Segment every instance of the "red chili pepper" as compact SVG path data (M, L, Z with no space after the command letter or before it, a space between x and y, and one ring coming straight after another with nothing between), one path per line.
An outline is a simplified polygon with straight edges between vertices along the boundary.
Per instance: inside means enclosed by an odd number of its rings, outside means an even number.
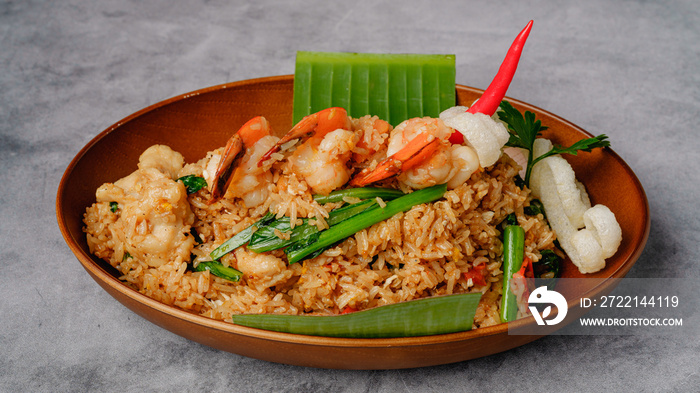
M516 274L518 274L522 277L527 278L534 278L534 272L533 268L532 261L529 257L525 256L521 268Z
M473 284L477 286L483 286L487 284L484 278L483 271L486 267L485 263L474 267L473 267L463 274L466 280L472 279Z
M340 315L345 314L352 313L357 311L358 310L354 308L349 306L347 306L341 311Z
M468 109L467 113L482 113L491 116L495 113L506 93L514 75L525 43L532 27L533 21L531 20L515 39L507 53L505 58L496 76L480 98L473 106ZM461 144L464 140L463 136L460 132L456 131L449 138L450 142L454 144Z
M513 279L522 281L526 288L523 292L523 299L528 299L530 292L527 287L527 283L526 278L534 278L534 273L532 261L529 257L525 256L522 263L521 267L519 271L513 274Z
M521 267L517 272L513 273L513 277L522 278L534 278L534 273L531 259L528 257L524 257Z

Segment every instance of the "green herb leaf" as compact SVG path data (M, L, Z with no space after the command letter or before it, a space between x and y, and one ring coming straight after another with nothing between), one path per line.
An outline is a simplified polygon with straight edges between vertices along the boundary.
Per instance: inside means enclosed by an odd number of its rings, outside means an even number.
M214 261L219 259L228 253L243 245L244 245L250 241L253 234L257 229L268 224L274 220L275 215L271 213L267 213L266 215L256 222L238 233L215 249L215 250L210 253L210 256Z
M115 213L119 210L119 206L118 203L113 201L109 203L110 207L110 210L114 213Z
M527 110L524 116L508 102L504 100L500 104L501 111L498 112L499 119L507 124L510 137L507 146L522 148L528 150L528 159L526 169L526 175L524 180L525 186L529 186L529 182L532 168L539 161L547 157L558 154L571 154L576 155L579 150L590 152L593 148L605 147L610 145L606 135L602 134L593 138L582 139L568 147L564 147L556 145L549 151L535 159L533 156L533 148L535 140L547 127L542 126L540 120L535 120L535 114Z
M540 120L535 120L535 114L527 110L524 116L507 101L502 101L500 106L501 111L498 112L499 119L505 122L508 126L508 130L510 133L510 138L506 145L513 147L520 147L532 151L535 139L542 133L540 132L549 128L542 126Z
M558 278L561 277L562 265L562 259L552 250L542 250L540 252L542 257L539 261L533 263L533 271L536 281L536 286L546 285L549 289L553 289ZM552 278L543 278L546 275Z
M533 160L532 165L533 166L541 160L547 157L558 154L566 154L577 155L578 151L590 152L592 149L606 147L610 146L610 142L607 140L608 138L604 133L595 137L580 140L568 147L564 147L556 144L551 150Z
M282 248L318 232L318 227L308 223L308 219L304 219L304 224L291 228L289 217L281 217L281 218L261 227L252 235L247 248L252 251L259 253ZM372 207L378 203L374 200L368 200L354 204L348 205L330 212L326 222L331 227ZM291 232L289 240L278 237L275 230L282 232Z
M533 216L537 216L538 214L542 214L545 219L546 217L544 207L540 200L536 199L532 199L529 206L524 207L524 212L526 215Z
M524 189L525 185L525 182L519 174L516 174L513 180L516 186L521 189Z
M515 213L509 213L511 214L507 215L503 222L504 227L505 226L512 225L518 225L518 222L517 217Z
M194 271L200 272L208 270L214 275L227 280L235 282L239 281L243 274L243 273L233 268L224 266L224 265L217 261L203 261L198 264L194 269Z
M316 232L290 245L285 251L288 255L294 255L294 254L302 251L306 248L312 246L319 241L320 233ZM330 244L324 247L319 248L312 252L304 256L300 260L311 259L319 255L324 251L331 246Z
M333 337L364 338L410 337L452 333L470 330L481 297L481 293L470 293L426 298L388 305L351 313L333 316L286 315L272 314L253 314L233 315L232 320L235 324L267 330L297 334Z
M176 179L181 182L185 185L188 194L192 194L207 186L206 180L202 177L197 176L193 175L187 175Z

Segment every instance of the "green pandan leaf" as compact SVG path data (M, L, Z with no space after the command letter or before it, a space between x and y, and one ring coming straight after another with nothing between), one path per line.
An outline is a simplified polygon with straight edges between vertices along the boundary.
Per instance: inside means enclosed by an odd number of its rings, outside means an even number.
M481 297L481 292L455 295L438 296L388 305L351 313L333 316L284 315L274 314L251 314L233 315L232 319L235 324L267 330L290 333L320 336L358 338L377 338L423 336L467 331L471 329L475 313Z

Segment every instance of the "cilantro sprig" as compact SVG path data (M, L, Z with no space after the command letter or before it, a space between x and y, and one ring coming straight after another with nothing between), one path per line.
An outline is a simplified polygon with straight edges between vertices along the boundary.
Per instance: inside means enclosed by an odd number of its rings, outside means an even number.
M568 147L564 147L559 145L554 145L552 149L536 158L533 157L533 150L535 139L541 135L541 131L545 130L549 127L542 126L541 121L535 119L535 114L529 111L525 111L524 115L506 101L502 101L500 106L501 110L498 113L499 118L507 124L510 137L507 146L522 148L528 150L528 157L526 171L526 175L524 181L528 187L532 168L536 163L547 157L558 154L568 154L577 155L578 151L584 151L589 152L596 148L610 146L610 142L606 140L609 138L604 134L591 138L582 139Z

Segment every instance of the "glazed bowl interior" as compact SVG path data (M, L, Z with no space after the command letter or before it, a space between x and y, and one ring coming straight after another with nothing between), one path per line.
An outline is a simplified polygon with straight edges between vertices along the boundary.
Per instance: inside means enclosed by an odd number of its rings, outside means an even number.
M281 135L292 126L293 76L285 75L244 81L211 87L186 94L155 104L123 119L98 135L79 152L67 168L59 186L56 205L58 223L65 240L84 268L107 292L133 311L161 327L195 341L223 350L270 361L314 367L355 369L384 369L427 366L471 359L503 351L526 343L539 337L509 335L506 324L466 332L424 337L380 339L325 338L263 331L214 320L154 301L120 282L117 270L89 253L82 222L85 209L95 201L95 190L105 182L113 182L135 171L140 154L152 144L165 144L184 155L186 162L195 162L211 150L224 145L229 137L245 122L254 116L263 115L270 121L273 132ZM649 232L649 210L644 190L633 172L613 150L607 148L566 157L587 189L593 203L603 203L614 212L623 230L623 241L617 253L609 259L604 270L587 276L601 279L594 285L556 289L569 298L612 290L614 279L625 275L641 254ZM553 114L520 101L508 99L517 109L533 111L549 129L543 134L557 143L567 145L590 134ZM469 105L482 94L482 90L457 85L457 105ZM569 261L564 268L563 277L583 277ZM533 318L525 318L517 324L533 324ZM581 314L574 311L572 317Z

